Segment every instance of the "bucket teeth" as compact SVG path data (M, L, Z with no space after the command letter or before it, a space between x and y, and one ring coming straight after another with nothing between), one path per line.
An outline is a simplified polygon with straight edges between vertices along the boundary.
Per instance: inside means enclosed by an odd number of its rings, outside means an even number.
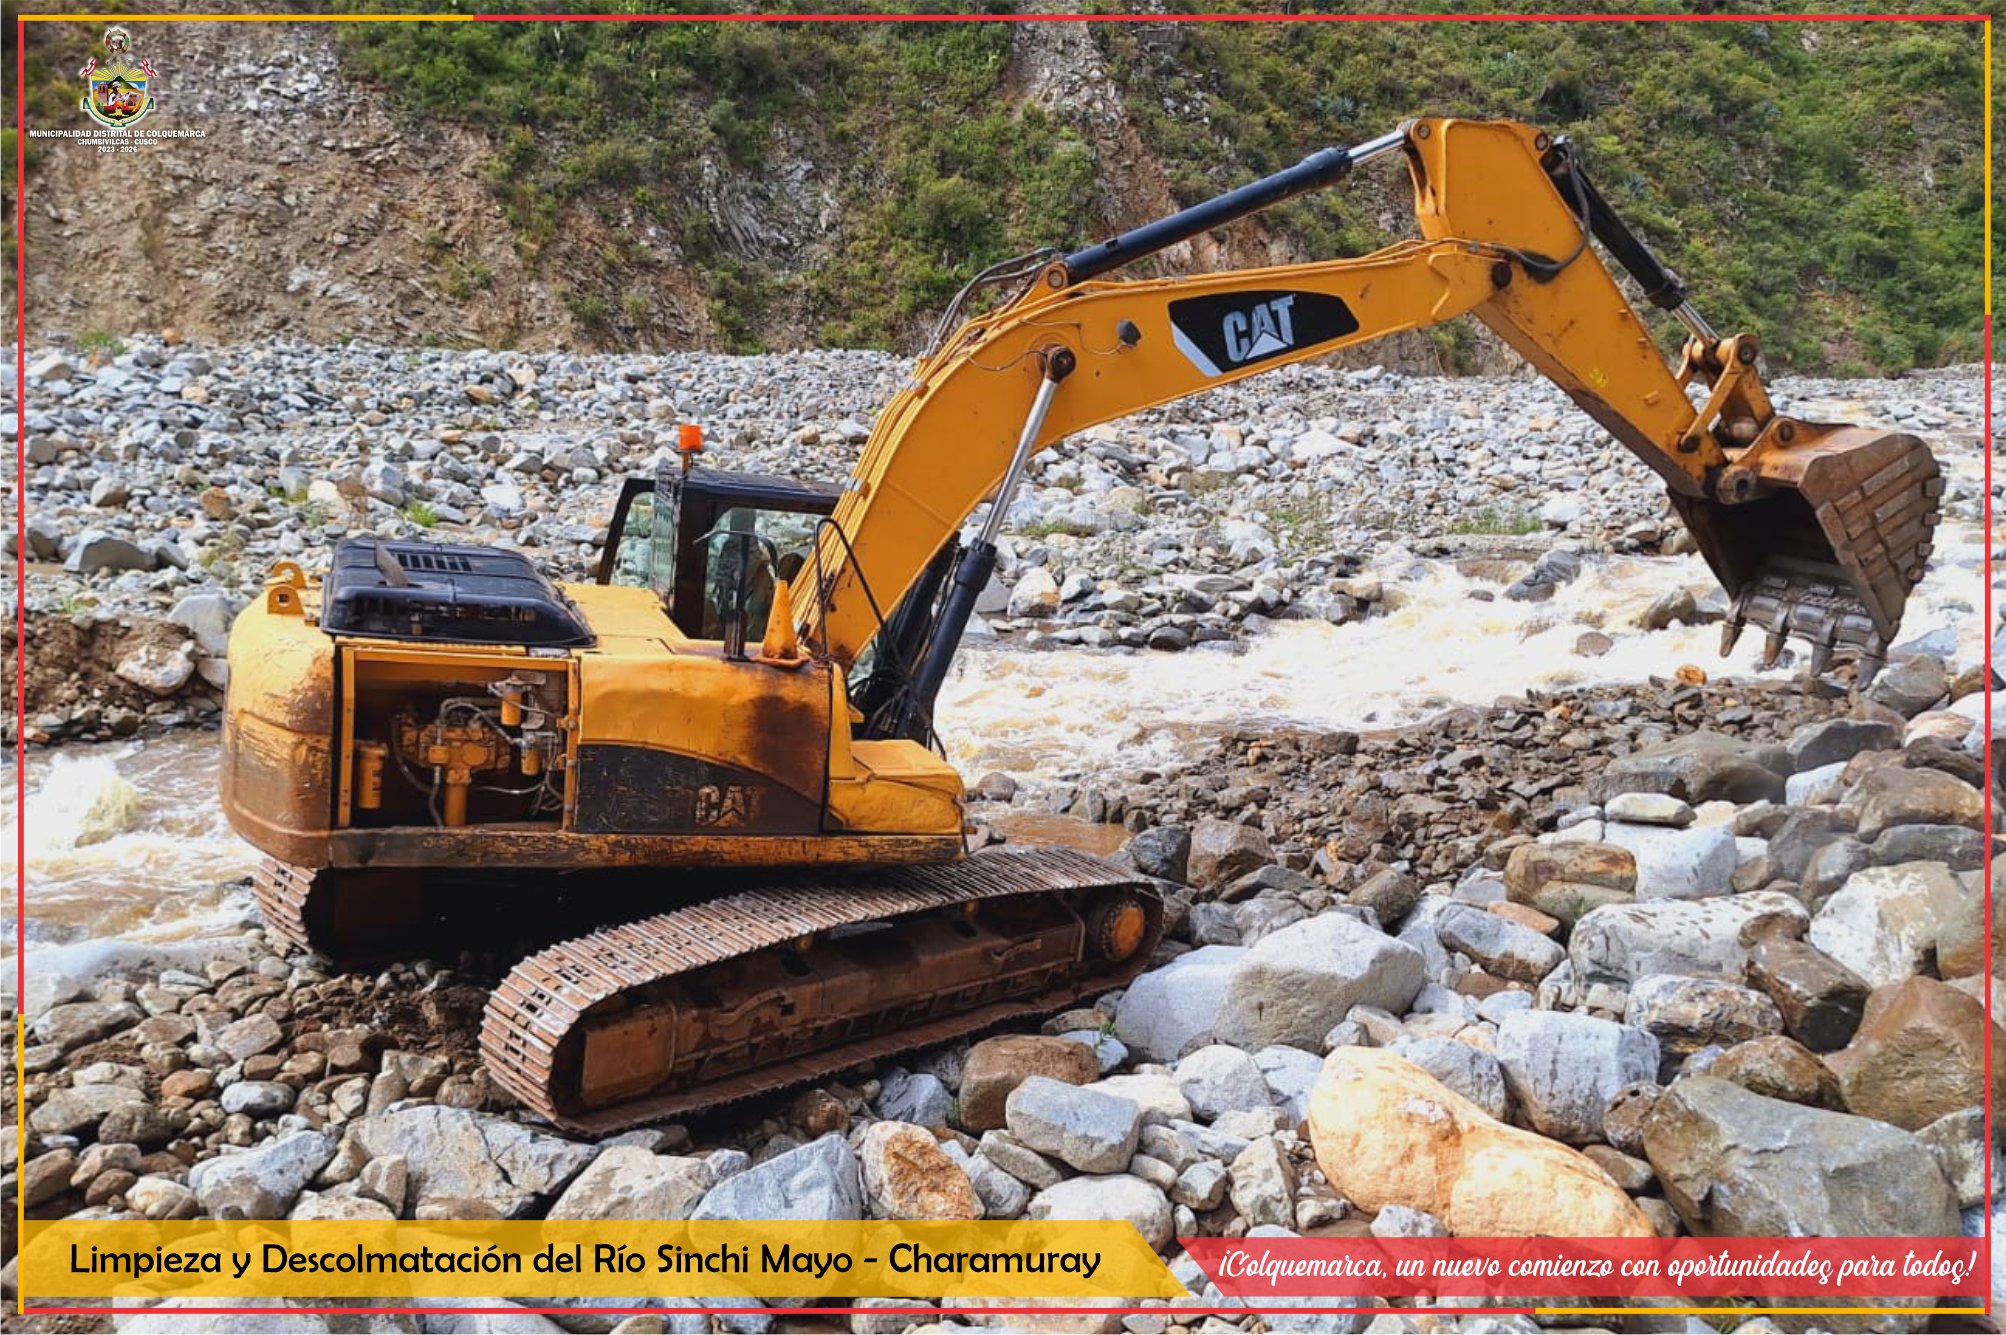
M1748 625L1761 629L1765 638L1759 664L1765 669L1776 665L1788 640L1798 639L1809 645L1808 674L1819 677L1841 656L1856 657L1863 684L1885 663L1885 642L1864 607L1842 582L1815 568L1799 568L1779 560L1772 563L1738 595L1723 626L1723 655L1729 651Z

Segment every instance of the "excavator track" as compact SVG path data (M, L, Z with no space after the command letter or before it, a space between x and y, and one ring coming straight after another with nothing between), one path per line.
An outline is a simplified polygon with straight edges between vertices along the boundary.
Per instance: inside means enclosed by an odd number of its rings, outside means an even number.
M868 872L805 874L589 932L523 957L492 992L482 1025L481 1048L492 1077L536 1112L569 1129L600 1134L732 1102L1065 1005L1124 983L1144 966L1162 934L1162 906L1153 885L1088 855L1065 849L990 849L956 863L891 867ZM338 966L360 966L414 953L432 935L449 941L465 928L438 928L427 915L428 880L408 871L308 870L267 858L254 874L254 891L269 932Z
M253 892L267 929L296 948L318 955L339 967L352 967L409 954L422 919L422 880L410 869L314 871L269 858L262 859L253 876Z
M804 877L608 928L548 948L521 961L492 994L482 1025L482 1050L491 1075L532 1109L570 1130L600 1134L724 1104L1063 1005L1124 983L1144 966L1163 930L1161 902L1152 886L1092 857L1065 849L998 849L953 864L888 868L864 876ZM721 1026L710 1050L677 1048L678 1037ZM1014 917L1032 927L1012 941L1007 924ZM992 913L1001 924L977 925Z

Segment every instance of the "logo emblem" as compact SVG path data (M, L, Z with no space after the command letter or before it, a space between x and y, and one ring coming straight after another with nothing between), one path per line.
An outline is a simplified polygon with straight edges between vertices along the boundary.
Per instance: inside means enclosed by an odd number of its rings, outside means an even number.
M93 57L79 73L87 82L87 91L79 107L102 125L114 128L130 127L144 118L153 107L152 83L157 76L149 61L131 55L131 37L122 27L111 27L104 33L103 42L106 52L103 57Z
M1174 343L1203 374L1215 377L1343 337L1358 330L1360 324L1344 301L1330 294L1304 291L1264 290L1194 297L1170 303Z

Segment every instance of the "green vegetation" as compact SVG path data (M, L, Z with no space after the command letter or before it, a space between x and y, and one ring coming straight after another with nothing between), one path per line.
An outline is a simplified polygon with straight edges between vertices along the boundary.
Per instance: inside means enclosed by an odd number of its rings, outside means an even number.
M1337 518L1332 495L1326 491L1313 491L1304 497L1284 496L1271 501L1265 506L1268 525L1284 559L1328 550Z
M1297 24L1100 25L1095 28L1146 147L1166 165L1180 201L1189 204L1329 143L1358 143L1417 113L1526 119L1576 138L1603 193L1693 286L1696 303L1717 327L1760 332L1773 365L1859 374L1978 357L1982 269L1982 36L1978 24L1860 25L1751 23ZM1357 182L1285 205L1285 228L1309 254L1348 254L1383 241L1365 172ZM1468 354L1462 344L1437 340L1452 367ZM1195 0L1167 0L1171 13L1218 7ZM1666 320L1668 350L1681 334Z
M1518 536L1538 532L1544 528L1543 522L1535 515L1525 510L1512 508L1503 510L1487 506L1470 514L1459 516L1448 525L1447 532L1455 534L1498 536Z
M394 91L411 111L482 127L495 141L489 177L524 257L534 266L555 247L564 249L564 304L587 331L610 342L647 334L667 311L648 297L656 249L618 235L653 229L674 244L703 286L706 309L731 349L757 352L774 340L885 347L907 346L977 267L1036 246L1069 244L1086 236L1095 188L1094 154L1078 132L1035 107L1017 107L1006 86L1013 34L1006 25L597 24L343 25L344 58ZM843 224L837 244L806 274L784 273L768 247L745 247L720 227L717 173L752 175L805 157L837 192ZM580 231L613 233L585 272L573 245Z
M434 527L441 521L437 511L429 504L423 501L412 501L403 508L403 516L410 522L420 528L429 529Z
M1092 528L1060 519L1036 521L1014 530L1017 536L1035 540L1056 536L1087 537L1094 533Z
M1109 77L1059 70L1061 86L1123 108L1140 143L1091 142L1085 120L1028 97L1027 34L1004 23L402 23L338 25L343 62L413 117L471 126L490 140L487 178L531 274L554 286L588 338L610 347L690 339L690 297L726 346L741 351L815 343L911 349L958 287L982 265L1038 247L1079 245L1157 211L1156 180L1188 205L1333 143L1359 143L1418 113L1514 117L1575 136L1602 191L1693 285L1696 301L1718 328L1759 332L1776 368L1861 373L1975 358L1980 350L1982 39L1977 23L1796 24L1757 15L1742 23L1107 23L1086 28ZM1267 232L1303 257L1357 254L1412 233L1398 170L1381 163L1345 185L1271 209ZM79 96L72 54L96 39L86 24L32 25L22 95L31 122L63 123ZM496 276L438 233L415 238L454 298L485 292ZM1431 333L1445 367L1474 366L1477 344L1460 326ZM1153 13L1256 8L1252 0L1160 0ZM1127 13L1134 0L1086 0L1093 11ZM825 10L819 0L774 0L780 10ZM1411 9L1453 11L1447 0L1418 0ZM666 7L696 13L707 0L672 0ZM403 9L391 0L358 0L358 8Z
M110 356L117 356L125 351L126 346L120 338L102 329L90 328L79 332L75 338L76 351L87 355L102 352Z

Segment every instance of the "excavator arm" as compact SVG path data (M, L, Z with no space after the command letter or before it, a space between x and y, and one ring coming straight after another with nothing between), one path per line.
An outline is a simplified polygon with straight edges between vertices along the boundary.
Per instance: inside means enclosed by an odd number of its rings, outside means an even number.
M1748 623L1765 631L1770 663L1791 633L1809 640L1816 671L1841 647L1858 654L1865 675L1877 669L1927 557L1942 483L1930 451L1914 437L1799 421L1774 411L1761 380L1752 336L1719 337L1688 304L1683 285L1632 236L1589 183L1571 146L1521 123L1422 119L1356 149L1327 149L1289 170L1067 257L1044 253L998 268L1021 289L996 308L956 326L963 302L878 420L847 490L791 592L809 646L848 667L879 632L884 617L985 499L994 500L988 523L954 569L928 642L914 648L910 705L925 714L995 556L993 541L1028 460L1038 449L1095 424L1391 334L1470 315L1483 322L1657 472L1732 603L1722 652ZM1097 275L1292 195L1332 184L1361 163L1398 152L1409 164L1421 237L1357 258L1166 279L1109 283ZM1588 238L1592 235L1639 282L1649 301L1678 315L1690 333L1679 367L1671 368Z

